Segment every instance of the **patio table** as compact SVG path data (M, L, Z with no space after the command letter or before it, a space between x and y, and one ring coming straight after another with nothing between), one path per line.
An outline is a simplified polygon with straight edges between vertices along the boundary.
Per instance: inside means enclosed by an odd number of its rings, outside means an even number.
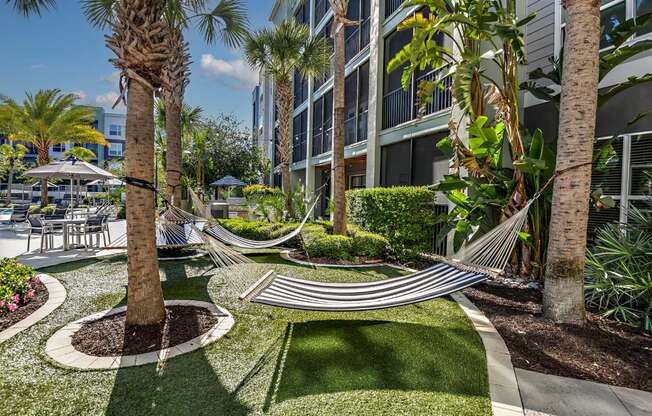
M80 219L67 218L63 219L57 219L43 220L44 224L49 225L62 225L63 233L63 250L65 251L70 250L70 247L68 239L68 229L70 225L82 225L86 223L86 219Z

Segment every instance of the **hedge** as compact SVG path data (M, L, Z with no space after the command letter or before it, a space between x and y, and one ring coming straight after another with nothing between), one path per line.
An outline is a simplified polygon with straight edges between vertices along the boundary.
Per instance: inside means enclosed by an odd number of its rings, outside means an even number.
M431 251L433 228L435 224L434 203L436 196L434 191L426 187L393 187L389 188L375 188L352 190L347 192L347 213L349 222L358 226L363 230L379 234L387 238L391 247L399 257L405 259L411 257L417 253Z
M318 221L304 225L300 238L296 237L284 244L291 248L303 249L312 257L321 257L339 260L350 260L357 257L376 258L385 258L390 243L382 236L362 230L355 225L351 225L347 236L332 235L332 224L325 221ZM270 240L288 234L297 227L300 223L271 223L263 221L251 221L239 218L220 220L221 224L230 231L243 237L258 240Z

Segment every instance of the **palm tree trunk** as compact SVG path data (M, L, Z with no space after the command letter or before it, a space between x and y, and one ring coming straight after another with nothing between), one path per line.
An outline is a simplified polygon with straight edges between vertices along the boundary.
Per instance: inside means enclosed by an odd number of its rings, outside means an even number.
M333 234L345 235L347 230L346 223L345 175L344 142L345 90L345 26L336 20L333 24L337 26L334 35L334 60L333 115L332 170L333 174L333 206L332 218L333 225Z
M166 143L167 147L166 162L166 171L167 191L173 205L179 207L181 203L182 194L181 191L181 170L182 166L181 133L181 107L171 100L166 100L165 106L166 112Z
M13 183L14 170L15 166L15 162L13 158L11 158L9 162L8 178L7 193L7 199L6 201L9 206L11 203L11 199Z
M294 99L291 80L287 77L281 77L276 80L276 90L275 90L278 113L279 133L278 138L277 149L280 161L280 166L282 178L282 190L285 194L285 208L289 216L293 217L292 197L291 192L290 165L292 154L291 138L292 132L291 133L292 114L294 103Z
M126 214L127 220L128 288L126 321L128 325L149 325L158 323L164 319L165 313L160 277L155 236L155 196L151 190L127 184L126 188L127 204ZM127 106L125 171L127 177L135 178L150 182L154 181L154 133L153 110L153 91L136 80L132 79L129 84Z
M49 146L42 146L38 148L38 162L39 166L47 165L49 161ZM41 178L41 206L42 208L48 205L48 185L47 187L48 182L47 178Z
M597 106L600 17L598 0L566 0L567 19L565 49L566 57L564 61L560 108L559 135L556 164L558 171L573 168L570 172L558 176L554 184L544 295L544 316L557 322L568 322L583 323L585 319L583 280L591 173L591 165Z

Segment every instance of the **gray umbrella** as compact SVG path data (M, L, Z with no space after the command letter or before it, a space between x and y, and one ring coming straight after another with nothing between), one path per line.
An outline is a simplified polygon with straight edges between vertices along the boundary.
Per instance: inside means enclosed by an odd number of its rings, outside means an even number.
M234 177L229 175L222 178L211 183L210 185L213 186L241 186L243 187L247 185L245 182L239 180Z
M72 201L72 188L73 180L85 180L108 179L113 179L116 177L109 172L87 162L82 161L75 158L69 158L68 160L56 161L49 164L37 167L29 170L23 174L27 176L41 178L66 178L70 179L71 185L71 203Z

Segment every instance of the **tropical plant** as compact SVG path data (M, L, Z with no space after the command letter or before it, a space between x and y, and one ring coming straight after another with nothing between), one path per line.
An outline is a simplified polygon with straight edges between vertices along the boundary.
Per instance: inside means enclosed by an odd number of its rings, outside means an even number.
M274 84L275 98L278 113L279 137L276 147L278 152L282 177L282 189L287 194L286 201L286 211L292 213L292 203L289 193L291 189L290 166L292 152L291 141L291 126L294 103L292 76L295 71L299 72L303 77L321 77L327 72L330 65L331 48L327 41L321 37L311 37L309 28L291 19L287 19L273 29L263 29L249 36L245 43L245 54L249 63L252 67L262 69L271 76Z
M265 185L251 185L243 188L243 193L250 207L258 217L262 217L269 222L278 222L282 220L285 197L280 189L269 187Z
M562 89L560 100L560 114L556 164L557 172L567 172L556 177L554 184L545 277L543 304L545 317L556 322L568 322L583 323L585 319L585 310L583 294L584 270L593 148L598 94L600 22L599 2L579 2L566 2L567 20L565 44L566 56L563 65Z
M11 141L0 146L0 169L4 171L6 170L7 176L7 188L6 203L11 205L11 198L14 175L18 168L22 167L22 160L28 151L27 147L26 147L21 144L14 145Z
M121 73L120 87L123 99L127 96L125 175L127 179L126 193L127 203L128 281L126 324L134 326L157 324L165 318L164 302L159 273L155 234L155 199L152 194L154 175L154 91L163 86L162 71L169 57L169 46L167 41L168 27L163 18L167 3L150 0L125 0L105 2L90 0L84 0L85 15L93 25L103 27L110 24L112 32L107 38L106 45L116 56L110 60Z
M346 235L347 224L346 217L346 199L345 195L346 185L344 148L345 142L344 134L345 112L345 30L347 26L357 25L359 23L348 20L346 16L348 9L348 0L329 0L331 8L334 12L331 33L334 40L333 83L333 127L332 150L333 199L333 209L331 213L331 218L333 222L333 234Z
M628 212L628 225L607 224L598 231L595 246L588 250L586 259L585 278L585 298L588 305L595 308L605 316L626 324L638 327L647 332L652 332L652 255L652 211L638 209L630 205Z
M63 94L57 88L48 90L40 90L34 95L27 93L22 105L10 98L4 96L0 108L0 119L10 120L10 132L16 141L31 143L36 147L38 154L38 164L43 165L49 163L49 150L53 145L70 142L77 143L94 143L106 145L107 141L103 135L92 127L95 117L95 112L92 108L81 106L75 104L79 97L74 94ZM48 201L47 188L47 178L41 180L41 205L46 206Z
M75 146L63 152L66 157L73 157L73 158L87 162L89 162L95 158L96 154L91 150L84 147L79 146Z
M16 12L26 17L35 14L40 16L43 10L47 10L53 8L56 4L56 0L5 0L5 4L11 4Z

